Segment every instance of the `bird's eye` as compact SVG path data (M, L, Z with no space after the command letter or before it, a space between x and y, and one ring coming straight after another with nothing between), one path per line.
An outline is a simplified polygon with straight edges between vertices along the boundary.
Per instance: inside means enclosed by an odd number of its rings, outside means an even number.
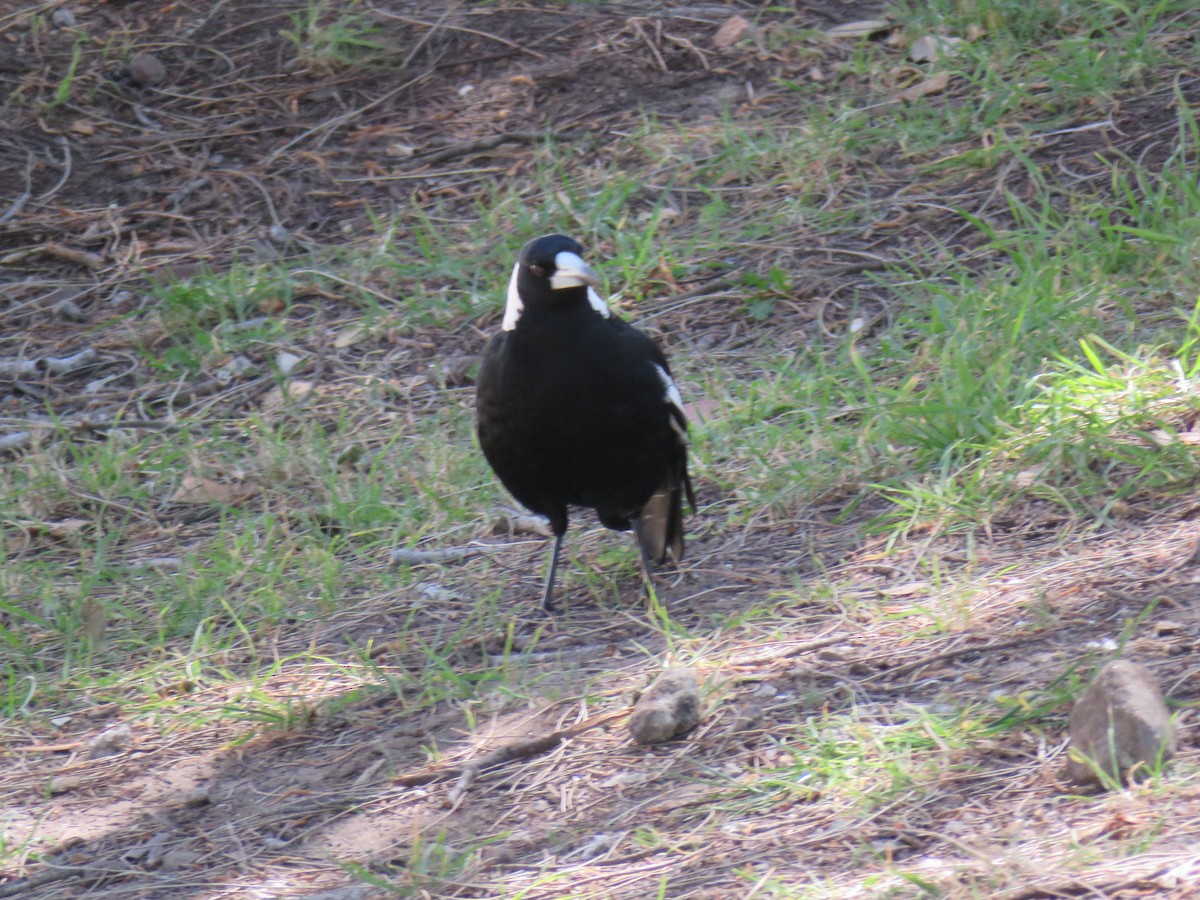
M540 278L546 276L546 271L544 267L538 264L529 264L529 271L534 276Z

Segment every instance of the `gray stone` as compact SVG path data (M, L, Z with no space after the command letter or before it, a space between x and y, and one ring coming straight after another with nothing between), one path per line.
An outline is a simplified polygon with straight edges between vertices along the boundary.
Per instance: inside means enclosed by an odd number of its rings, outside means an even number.
M1107 780L1100 773L1111 775L1115 783L1146 777L1148 768L1170 759L1176 750L1176 737L1165 702L1151 674L1144 666L1124 660L1116 660L1103 667L1089 688L1075 705L1071 714L1067 774L1072 781L1084 785L1101 785Z
M692 729L698 724L700 716L700 691L694 674L689 669L671 669L664 672L639 699L629 722L630 735L638 744L650 744L669 740Z
M155 55L145 52L140 52L131 59L128 65L129 78L136 84L145 87L152 87L161 84L167 78L167 72L164 64Z

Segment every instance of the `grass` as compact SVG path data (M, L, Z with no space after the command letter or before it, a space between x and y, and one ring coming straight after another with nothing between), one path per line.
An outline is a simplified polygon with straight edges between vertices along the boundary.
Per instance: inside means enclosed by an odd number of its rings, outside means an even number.
M350 747L382 745L388 777L469 758L477 748L622 707L645 673L683 659L708 675L706 724L684 744L630 749L616 727L568 741L543 771L544 753L488 774L462 810L417 813L388 858L357 854L343 866L355 879L399 895L565 896L565 867L582 880L624 867L640 895L686 896L697 874L694 848L726 842L707 879L769 897L988 893L1021 884L932 837L985 801L1007 816L991 771L1024 754L1042 769L1095 660L1145 647L1164 604L1077 597L1112 531L1152 520L1200 486L1193 436L1200 359L1198 129L1182 94L1152 153L1133 156L1098 141L1060 166L1044 132L1109 118L1112 105L1190 64L1174 32L1191 27L1189 4L939 2L893 10L906 37L935 31L968 38L961 52L916 71L884 41L837 48L817 33L771 29L762 45L821 67L831 82L784 77L763 106L733 106L714 118L640 116L629 133L567 141L549 132L506 178L483 166L462 191L378 207L361 239L280 262L233 261L176 283L154 282L147 311L127 320L147 382L121 409L131 426L87 431L63 416L17 464L0 469L0 722L42 744L103 703L147 741L202 739L253 757L275 737L339 757ZM637 552L579 517L564 564L570 623L530 623L544 548L504 547L461 563L390 568L386 550L505 544L487 524L505 498L474 447L470 391L431 374L446 355L475 349L498 315L505 273L525 238L557 229L583 241L622 314L660 333L686 398L706 404L692 431L701 503L688 582L663 581L647 611L638 602ZM388 58L389 37L358 8L309 3L284 31L306 71L346 74ZM40 826L0 822L0 865L19 868L54 844ZM1107 801L1043 801L1021 772L1024 801L1083 828ZM896 90L938 71L953 76L947 92L897 104ZM912 849L959 860L961 875L891 857ZM365 781L393 810L418 801L369 774ZM484 850L511 842L519 866L485 867ZM81 58L78 43L54 104L69 101ZM786 653L820 633L842 641L796 657ZM178 400L180 386L221 381L217 392ZM612 839L594 859L580 854L597 831ZM1027 638L1028 659L992 646ZM788 860L759 842L774 827ZM290 374L277 363L284 350L303 360ZM397 728L419 736L393 755ZM1161 776L1194 779L1193 760ZM345 808L385 817L361 796Z
M386 50L386 45L376 39L380 28L370 20L360 0L336 4L323 0L308 0L304 9L291 13L291 27L282 30L281 34L294 48L297 60L302 67L317 74L331 74L358 65L368 65L379 60Z
M1170 431L1191 406L1171 398L1178 371L1191 378L1194 317L1179 305L1150 322L1135 295L1149 284L1159 296L1187 283L1193 264L1200 199L1188 174L1196 124L1184 114L1174 155L1158 173L1127 159L1111 158L1107 183L1064 198L1018 145L1006 151L1029 171L1041 193L1027 199L1010 198L1010 225L1000 227L963 211L966 226L979 232L992 261L982 274L973 263L945 266L934 280L882 279L895 299L887 327L868 338L852 333L824 337L744 381L739 371L707 370L697 391L722 409L697 435L696 457L732 510L729 524L793 515L822 495L873 494L893 507L877 520L888 528L977 526L1030 495L1105 519L1115 502L1186 489L1198 475L1187 449L1148 444L1137 435ZM813 106L809 121L786 130L725 117L705 130L645 124L635 139L646 144L645 170L631 173L626 162L580 177L569 156L547 143L529 180L488 192L464 216L454 207L416 207L376 223L379 237L353 254L313 260L305 280L328 270L327 287L370 286L355 297L368 313L409 331L437 328L493 309L494 279L525 235L556 228L576 232L616 263L606 267L621 304L633 310L661 273L685 279L703 271L687 261L728 258L789 222L835 234L878 216L881 202L863 194L831 209L819 202L851 156L882 133L902 153L921 153L935 136L944 144L993 124L980 106L958 125L929 115L962 115L968 103L899 108L869 125ZM466 411L453 399L448 443L444 421L411 435L398 430L372 464L349 475L324 463L358 423L343 420L332 439L312 429L249 419L242 425L253 439L167 441L82 446L19 489L51 506L90 497L104 509L115 501L136 507L151 499L143 483L177 483L185 475L251 474L264 497L316 496L323 521L368 547L399 538L411 544L469 521L488 479L467 441ZM295 541L275 516L233 511L219 531L242 536L215 540L190 560L182 603L158 626L160 639L185 635L210 616L211 598L236 592L269 620L283 615L298 571L311 572L316 611L326 609L339 588L341 538ZM241 264L159 289L160 321L170 343L165 352L147 351L165 373L196 373L259 346L288 341L294 332L288 316L302 285L286 268ZM1121 25L1142 45L1178 10L1165 2L1130 19L1108 10L1102 22L1084 8L1034 12L1012 4L909 12L906 27L985 28L992 50L1051 35L1054 52L1069 52L1072 36ZM798 282L778 264L741 280L745 318L768 326ZM667 198L689 184L749 186L765 176L780 195L763 210L760 192L701 192L700 208L680 212ZM326 12L314 4L292 38L319 52L324 45L309 34ZM129 518L86 552L103 554L133 523ZM1188 329L1174 357L1164 343L1182 320ZM1068 67L1069 82L1091 97L1099 89ZM399 483L389 446L403 457L406 477ZM1116 496L1104 496L1117 472L1124 477ZM78 626L69 616L55 626L62 633ZM643 185L664 185L648 198ZM604 571L618 560L601 556Z

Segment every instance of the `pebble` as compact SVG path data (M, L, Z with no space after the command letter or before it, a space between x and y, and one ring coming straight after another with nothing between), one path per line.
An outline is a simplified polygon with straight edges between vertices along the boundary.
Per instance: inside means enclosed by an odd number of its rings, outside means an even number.
M163 83L166 79L167 74L165 65L153 54L146 52L139 52L130 61L128 65L129 77L134 84L144 87L153 87Z
M1125 660L1117 660L1107 664L1073 708L1070 718L1070 743L1068 754L1067 775L1071 780L1084 785L1104 785L1110 776L1114 784L1144 778L1148 770L1170 759L1176 748L1176 738L1167 707L1151 673L1144 666Z
M632 739L637 743L645 745L669 740L696 727L700 719L700 692L694 673L688 669L679 668L666 670L638 700L628 726Z

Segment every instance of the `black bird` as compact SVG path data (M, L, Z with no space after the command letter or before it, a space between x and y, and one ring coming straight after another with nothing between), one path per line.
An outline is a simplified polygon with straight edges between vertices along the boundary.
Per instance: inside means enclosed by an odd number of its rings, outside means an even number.
M477 380L477 432L483 452L501 482L525 507L548 518L555 540L544 589L543 608L553 613L553 589L563 538L568 525L568 506L594 507L602 524L613 530L635 530L645 568L651 559L663 563L669 552L677 561L683 554L682 494L696 508L687 469L687 421L664 355L654 340L611 313L597 291L598 277L582 258L583 248L567 235L551 234L529 241L522 250L511 275L501 330L485 347Z

